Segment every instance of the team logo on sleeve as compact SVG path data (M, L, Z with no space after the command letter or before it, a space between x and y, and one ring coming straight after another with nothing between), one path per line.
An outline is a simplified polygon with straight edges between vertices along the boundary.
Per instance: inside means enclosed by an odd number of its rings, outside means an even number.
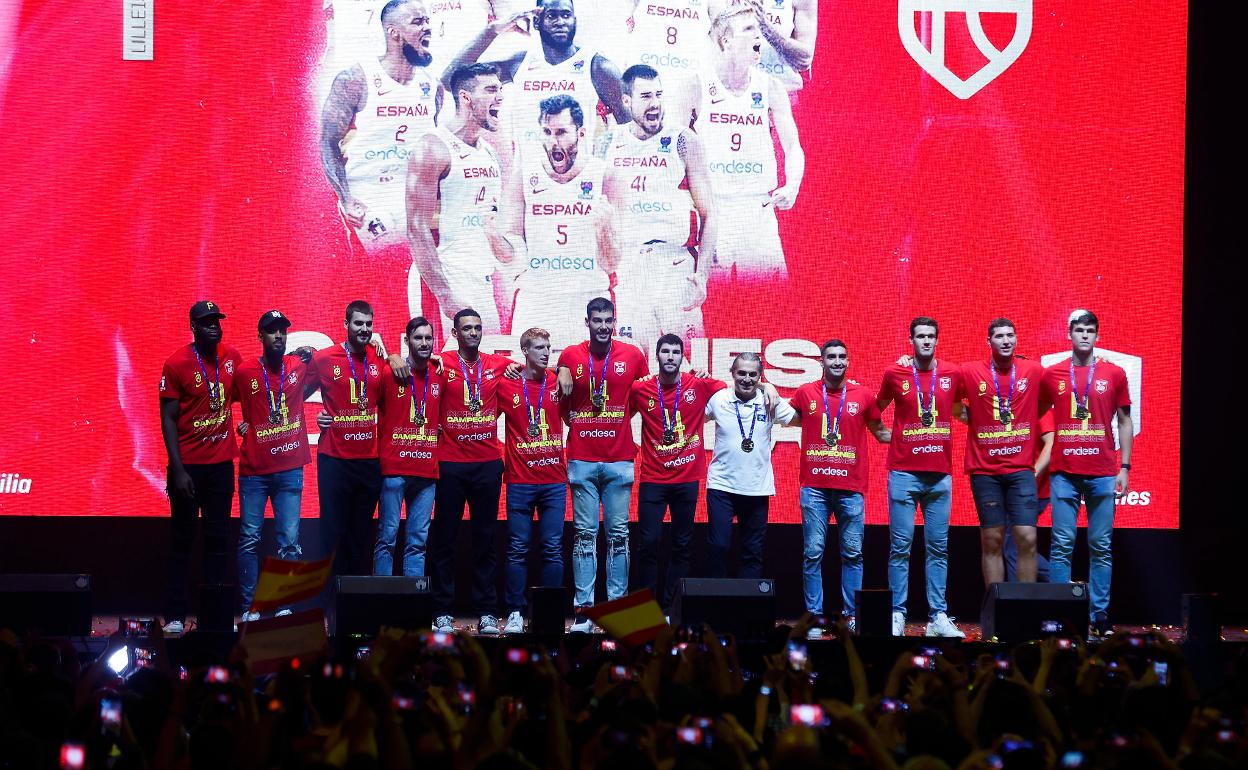
M1028 44L1032 29L1032 0L1002 0L991 10L1016 16L1013 37L1003 49L998 50L984 32L980 15L981 5L977 0L898 0L898 29L904 48L919 66L959 99L968 99L1008 69L1019 57ZM924 24L925 29L946 31L946 24L964 17L970 41L986 61L978 70L964 79L952 71L946 63L946 46L966 36L940 33L942 40L932 40L930 50L919 37L915 15L927 13L933 16L930 25ZM974 54L968 50L959 50L957 59L968 60L963 54ZM965 48L965 43L954 47Z
M593 182L589 181L584 181L580 184L581 193L579 197L583 199L592 199L593 195Z
M668 136L662 136L659 141L659 152L670 153L672 137Z
M763 94L760 92L751 92L752 108L761 109L763 105L762 104Z

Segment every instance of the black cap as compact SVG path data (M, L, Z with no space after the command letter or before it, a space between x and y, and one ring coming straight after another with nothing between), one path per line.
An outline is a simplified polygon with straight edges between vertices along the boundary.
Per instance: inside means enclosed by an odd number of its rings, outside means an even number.
M290 320L282 313L278 310L274 309L266 312L259 318L258 327L259 332L270 331L278 327L287 328L292 325Z
M206 300L202 300L195 303L190 309L189 316L191 321L196 321L211 317L225 318L225 314L221 310L219 305L211 301Z

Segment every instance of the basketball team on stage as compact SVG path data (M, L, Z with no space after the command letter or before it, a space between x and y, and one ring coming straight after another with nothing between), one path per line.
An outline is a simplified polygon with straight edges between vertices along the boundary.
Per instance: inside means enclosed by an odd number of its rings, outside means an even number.
M241 518L238 560L242 618L250 621L264 509L272 501L279 558L298 559L303 467L311 461L304 399L319 391L317 466L321 554L336 553L335 574L395 574L431 577L436 628L451 631L456 609L470 609L482 634L523 632L527 585L563 586L565 505L570 488L573 511L572 577L576 615L571 631L594 630L583 610L595 603L600 516L603 530L606 600L648 587L667 610L678 580L691 574L690 549L700 481L707 481L708 551L703 576L724 577L734 517L739 531L740 577L760 577L770 497L774 495L772 426L801 425L800 499L803 527L803 592L806 611L823 615L822 563L830 518L839 536L841 611L853 625L855 593L861 586L868 441L887 443L893 634L904 635L915 510L923 511L929 636L963 637L946 613L945 593L954 423L966 423L965 467L980 522L984 581L1037 578L1036 523L1047 497L1052 503L1052 545L1047 566L1051 582L1069 582L1079 505L1088 510L1090 633L1107 634L1115 498L1128 492L1133 430L1126 372L1094 353L1100 326L1094 313L1077 309L1068 318L1072 357L1047 368L1016 355L1016 327L1005 317L989 321L985 359L957 365L937 358L938 322L915 317L908 330L913 349L887 369L877 390L849 378L849 346L835 337L820 347L823 376L784 398L766 381L758 354L742 353L732 363L730 384L682 368L686 346L680 336L663 334L650 354L615 336L615 305L599 296L584 309L588 340L563 349L553 367L550 332L532 327L519 336L523 362L480 351L483 318L469 307L453 317L455 348L438 354L431 322L418 315L405 326L406 354L380 358L373 346L373 309L359 299L346 307L342 344L286 353L289 318L275 309L258 319L259 351L245 355L222 341L222 310L213 302L199 301L189 310L193 340L165 362L159 393L173 531L165 619L175 634L185 621L190 550L202 512L205 580L227 583L228 521L237 477ZM456 544L466 505L471 531L471 607L455 607ZM507 538L504 602L497 601L495 532L505 482ZM660 528L666 514L671 520L666 582L658 585ZM635 491L638 511L635 555L630 553L629 511ZM702 431L707 418L716 423L709 467ZM537 579L528 576L530 550L541 556ZM640 462L632 428L632 415L640 415ZM894 406L891 428L881 418L889 403ZM237 426L230 405L242 407Z

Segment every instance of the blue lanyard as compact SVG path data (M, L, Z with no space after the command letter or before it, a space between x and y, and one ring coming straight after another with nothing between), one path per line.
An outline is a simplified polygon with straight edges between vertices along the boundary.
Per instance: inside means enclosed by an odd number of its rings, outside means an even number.
M198 351L197 345L193 344L192 348L198 363L201 374L206 383L208 389L210 402L215 403L219 401L224 402L224 395L221 391L220 380L220 360L219 351L216 358L215 367L215 382L209 380L205 365ZM216 397L220 395L220 400Z
M611 344L609 344L607 352L603 360L602 373L597 385L594 384L594 363L592 354L587 349L587 354L589 362L589 382L591 394L591 401L595 396L600 400L605 398L605 382L608 370L608 365L611 353Z
M423 418L426 413L426 405L429 386L429 373L426 369L424 377L423 391L418 414ZM409 356L405 360L409 369L408 382L409 380L409 394L414 399L414 376L412 373L414 370L413 364Z
M545 390L546 377L544 372L543 377L542 384L539 390L539 403L535 414L531 405L527 378L521 375L522 387L526 409L526 416L529 423L539 425L541 424L543 411L542 400Z
M1012 416L1012 403L1015 392L1016 376L1016 365L1012 360L1011 367L1009 389L1009 394L1007 399L1003 402L1001 397L1001 393L995 361L990 361L990 368L992 372L997 399L999 412L1004 412Z
M270 410L279 413L284 403L285 363L285 357L283 356L279 379L279 390L276 399L272 392L266 366L263 358L259 359L260 363Z
M1087 410L1093 383L1096 366L1096 359L1094 355L1089 367L1085 391L1081 399L1080 398L1075 376L1075 368L1074 359L1072 355L1069 368L1072 393L1075 399L1076 406L1085 411Z
M367 404L366 389L367 378L358 378L355 367L352 354L348 345L344 342L342 344L350 369L352 379L356 384L356 388L357 402L361 401ZM364 356L366 362L367 359L367 350Z
M825 415L830 424L830 431L831 435L839 437L839 425L843 412L847 385L843 383L840 393L840 401L835 419L835 423L830 422L832 418L830 407L828 401L828 392L826 382L821 384L821 390L825 411Z
M469 376L467 367L462 357L456 354L459 359L461 370L464 380L469 402L481 402L481 384L483 368L483 362L479 353L475 368L475 372L477 380L477 391L474 397L472 390L472 384Z
M664 401L664 396L662 383L660 378L656 377L657 390L663 423L663 427L665 431L674 431L676 427L676 419L678 412L682 390L683 375L678 372L678 377L676 385L675 399L670 422Z
M741 418L739 410L739 400L734 397L732 402L741 434L742 438L752 441L753 434L757 421L758 408L757 396L752 405L751 428L747 437Z
M916 391L916 397L918 398L920 414L930 414L934 409L934 403L937 375L938 365L934 359L929 390L928 403L925 408L922 397L922 391L916 362L912 359L911 364Z

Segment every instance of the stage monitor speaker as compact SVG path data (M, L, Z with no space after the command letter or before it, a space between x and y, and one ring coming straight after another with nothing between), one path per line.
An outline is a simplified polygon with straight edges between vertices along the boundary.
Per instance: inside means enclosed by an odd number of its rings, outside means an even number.
M891 637L892 594L890 589L875 589L863 590L856 591L856 616L857 636ZM829 623L834 622L834 618L830 618Z
M236 604L237 586L230 584L200 584L199 589L199 607L197 615L197 629L203 632L229 634L234 632L234 608Z
M562 586L531 586L529 590L529 633L544 635L562 635L565 630L565 620L570 608L567 590Z
M1199 643L1215 643L1221 641L1221 626L1220 599L1218 594L1182 594L1182 612L1181 614L1185 638L1188 642Z
M1061 624L1060 635L1085 639L1089 623L1087 586L1083 583L1032 583L1002 582L991 584L984 598L981 614L982 636L984 641L1021 642L1055 634L1045 628L1053 620Z
M84 574L0 574L0 626L9 628L17 632L37 631L50 636L90 635L92 628L91 576Z
M704 623L717 633L731 633L739 639L766 639L775 628L775 608L774 581L770 579L684 578L679 581L672 608L672 624L677 625Z
M336 581L334 634L339 637L355 635L371 638L375 637L382 625L416 631L430 629L432 618L432 598L430 594L430 579L425 577L382 576L339 576Z

